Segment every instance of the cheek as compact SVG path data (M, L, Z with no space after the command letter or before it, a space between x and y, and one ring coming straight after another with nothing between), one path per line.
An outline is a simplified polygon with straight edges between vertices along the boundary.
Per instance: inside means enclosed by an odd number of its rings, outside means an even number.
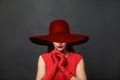
M53 43L54 47L57 47L57 44L55 43Z
M63 45L65 48L67 44L65 43Z

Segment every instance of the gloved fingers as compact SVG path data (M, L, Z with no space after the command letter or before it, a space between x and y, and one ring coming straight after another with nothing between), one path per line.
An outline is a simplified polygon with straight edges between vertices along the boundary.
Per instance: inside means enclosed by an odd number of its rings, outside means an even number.
M51 55L53 59L54 63L59 63L59 59L56 55L55 53L57 52L53 50L51 53Z
M57 57L57 58L61 58L64 57L64 54L58 50L54 50L50 53L53 53L51 54Z
M64 66L66 62L66 58L64 54L58 50L53 50L51 53L55 63L59 63L58 66Z
M67 60L65 56L62 56L60 59L60 61L58 65L59 66L65 66L65 65L67 62Z
M62 53L58 50L54 50L50 53L52 53L52 55L60 55Z
M64 67L66 65L67 61L65 58L64 60L60 60L59 64L58 65L59 67L62 66Z

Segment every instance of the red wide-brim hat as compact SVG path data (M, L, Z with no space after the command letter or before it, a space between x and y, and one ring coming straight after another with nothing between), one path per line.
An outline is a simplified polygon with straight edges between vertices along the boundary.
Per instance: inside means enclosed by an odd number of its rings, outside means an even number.
M75 34L70 32L69 26L67 22L67 21L59 19L60 20L55 20L50 23L49 29L49 33L46 35L42 35L34 36L30 37L30 40L34 43L42 45L48 45L49 42L61 42L72 43L76 45L77 44L83 43L87 41L88 40L88 36L83 34Z

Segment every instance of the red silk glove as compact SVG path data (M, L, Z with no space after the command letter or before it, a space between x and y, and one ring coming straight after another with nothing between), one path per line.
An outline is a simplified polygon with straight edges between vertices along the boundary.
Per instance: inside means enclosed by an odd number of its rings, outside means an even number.
M65 55L61 52L57 50L56 50L52 51L52 53L53 59L55 63L58 63L58 67L59 69L63 74L66 79L67 80L71 80L69 79L73 76L71 72L67 71L65 68L65 66L67 62Z
M73 74L65 69L65 67L67 63L66 57L65 57L63 53L60 52L60 53L56 56L60 58L60 60L58 66L58 67L63 74L66 79L66 80L70 80L70 79L73 75Z
M57 64L58 66L59 60L57 57L57 53L59 53L55 50L54 49L51 53L51 56L54 62L54 64Z
M60 71L61 71L66 79L66 80L70 80L70 79L73 75L73 74L65 69L65 67L61 66L59 66Z
M58 67L62 67L61 66L65 67L67 63L67 60L64 54L60 52L58 53L60 54L57 54L58 59L59 57L59 62Z
M53 50L52 52L52 56L53 60L55 63L59 63L58 66L65 66L65 65L67 62L66 58L63 53L58 50Z
M53 51L50 53L52 58L54 62L54 64L49 71L42 80L53 80L58 68L58 64L59 62L56 57L56 56L52 54L55 54L56 51Z

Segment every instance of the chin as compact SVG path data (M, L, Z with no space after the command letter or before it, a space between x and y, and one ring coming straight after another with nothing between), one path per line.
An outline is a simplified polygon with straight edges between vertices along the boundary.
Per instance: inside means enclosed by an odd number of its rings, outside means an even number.
M65 49L58 49L56 50L62 51Z

